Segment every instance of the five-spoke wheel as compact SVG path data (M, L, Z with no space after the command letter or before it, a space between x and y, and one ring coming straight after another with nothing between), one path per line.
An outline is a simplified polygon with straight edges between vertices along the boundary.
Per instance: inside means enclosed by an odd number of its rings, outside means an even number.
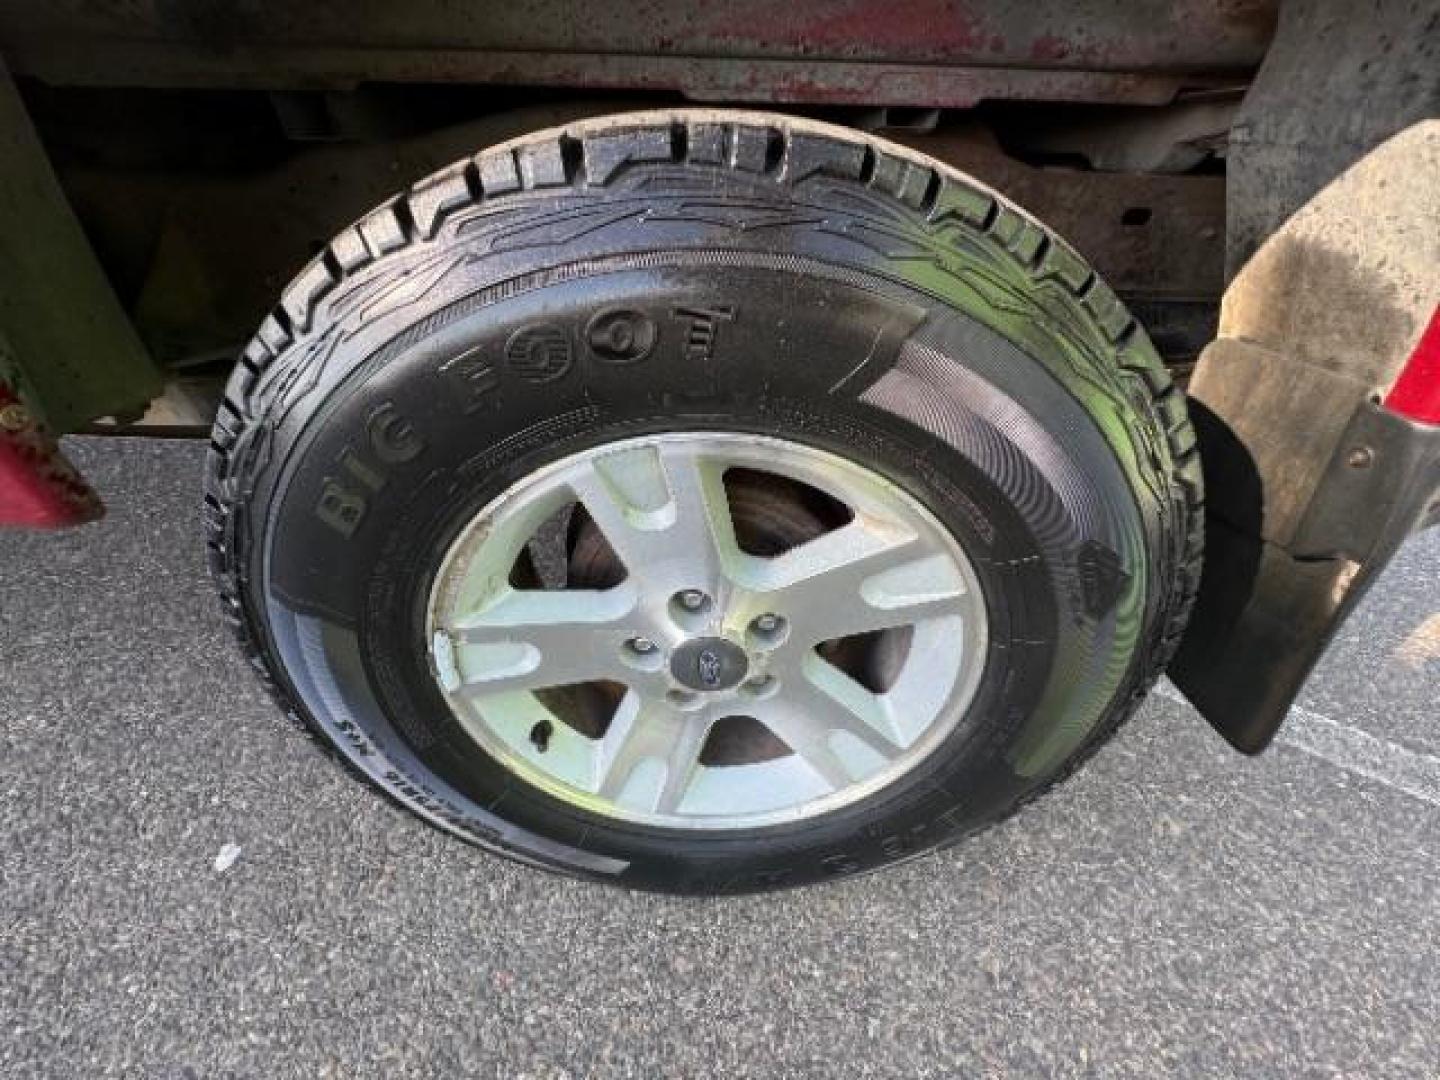
M433 668L451 706L476 742L522 777L566 801L618 818L684 828L737 828L805 817L852 802L911 768L953 728L975 688L984 655L987 617L974 570L955 541L914 497L852 462L791 442L707 431L658 435L606 445L564 459L515 485L471 520L444 558L431 595L430 622Z

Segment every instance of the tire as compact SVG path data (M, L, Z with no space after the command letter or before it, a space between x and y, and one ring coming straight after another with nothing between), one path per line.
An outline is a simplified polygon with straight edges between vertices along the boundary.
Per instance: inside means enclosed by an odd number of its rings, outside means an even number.
M490 851L577 876L668 892L729 893L793 886L874 869L940 847L1005 816L1075 768L1133 711L1171 658L1193 602L1201 560L1201 474L1186 406L1140 326L1077 254L1033 219L975 181L916 153L842 128L757 113L687 110L589 120L503 144L433 175L344 231L293 280L236 367L214 428L205 493L210 560L229 622L282 704L364 776L418 815ZM680 434L852 465L950 536L969 560L987 627L973 691L931 748L896 779L832 809L754 825L694 829L629 819L559 796L516 773L457 720L430 627L440 570L466 526L549 470L629 440L656 446Z

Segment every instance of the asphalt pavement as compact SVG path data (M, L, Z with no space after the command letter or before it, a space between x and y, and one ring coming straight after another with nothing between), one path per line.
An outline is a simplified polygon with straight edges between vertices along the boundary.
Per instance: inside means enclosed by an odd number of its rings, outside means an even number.
M1233 754L1167 687L1074 779L1009 822L947 853L860 880L764 897L683 901L567 881L485 855L421 823L353 780L273 707L224 631L204 568L198 511L203 442L87 439L67 444L111 506L105 522L60 535L0 534L0 1077L521 1077L1436 1076L1440 1063L1440 529L1410 541L1333 648L1276 748L1256 760Z

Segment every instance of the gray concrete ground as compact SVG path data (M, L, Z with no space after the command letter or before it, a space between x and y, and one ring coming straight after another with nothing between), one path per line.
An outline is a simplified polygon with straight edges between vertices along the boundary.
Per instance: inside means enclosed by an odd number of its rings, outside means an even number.
M1440 723L1440 533L1412 540L1328 659L1284 741L1257 761L1231 754L1186 705L1162 694L1079 777L1014 820L949 853L863 880L765 898L687 902L568 882L483 855L417 822L352 780L274 710L222 630L203 569L196 502L202 447L193 443L74 441L70 450L102 488L113 511L107 522L59 537L0 534L0 1074L6 1077L675 1076L1435 1076L1440 1058ZM227 870L215 861L226 844L241 849Z

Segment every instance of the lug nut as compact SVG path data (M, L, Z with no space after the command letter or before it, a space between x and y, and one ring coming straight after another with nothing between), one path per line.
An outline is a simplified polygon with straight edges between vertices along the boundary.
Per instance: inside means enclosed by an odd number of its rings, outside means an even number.
M649 638L637 636L624 641L620 650L620 657L623 662L637 670L651 672L658 670L664 663L664 657L658 645Z
M774 649L783 643L788 635L788 629L784 617L771 613L763 613L753 618L749 625L747 637L751 648L762 650Z
M778 684L774 676L767 674L762 674L751 678L742 684L742 691L749 696L757 698L767 697L776 689Z
M710 612L713 605L712 599L705 591L698 589L685 589L677 592L671 597L669 610L672 617L678 621L683 628L695 630L695 620L705 617Z

